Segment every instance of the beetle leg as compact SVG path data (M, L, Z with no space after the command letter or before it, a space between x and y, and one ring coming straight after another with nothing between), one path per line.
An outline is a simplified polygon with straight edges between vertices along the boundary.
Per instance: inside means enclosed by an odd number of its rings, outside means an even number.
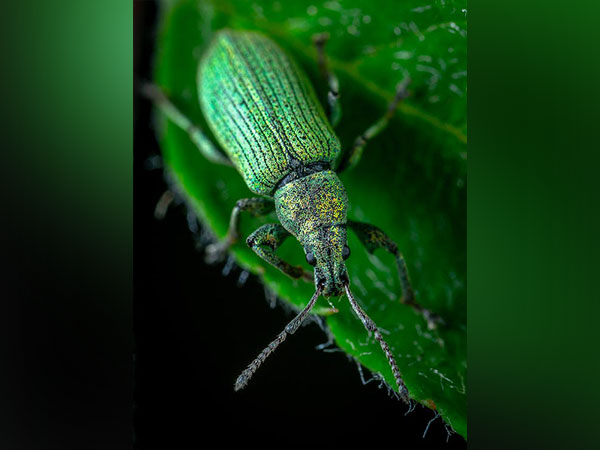
M290 277L297 279L301 278L309 282L313 282L313 276L310 272L306 271L300 266L293 266L280 258L276 255L275 251L284 241L290 234L281 224L265 224L251 234L246 241L249 247L259 256L264 260L272 265Z
M438 315L424 308L416 302L414 292L410 282L408 272L404 258L402 254L398 249L397 244L394 242L379 228L369 224L351 221L348 221L348 225L352 228L369 253L373 253L377 248L383 248L395 256L398 269L402 290L402 295L401 302L412 307L417 312L423 315L428 324L428 329L435 329L438 324L443 324L443 319Z
M240 212L249 212L255 217L265 216L274 210L274 202L270 199L259 197L238 200L231 213L228 231L224 239L213 244L208 245L206 249L206 262L213 263L222 260L229 249L239 238Z
M193 124L190 119L183 114L167 97L160 88L152 84L144 84L142 87L142 93L152 101L166 116L183 130L187 132L191 140L198 148L205 158L212 162L232 166L231 162L218 148L202 131L199 127Z
M338 79L334 73L329 69L326 54L324 48L329 37L329 33L320 33L313 36L313 42L317 51L319 68L322 75L328 82L329 89L327 98L329 107L329 121L334 128L339 122L341 118L341 106L339 100L339 84Z
M400 101L408 96L407 87L411 80L407 78L397 85L395 97L389 105L384 115L379 120L369 127L366 131L356 138L353 146L350 151L343 155L337 168L337 172L340 173L345 170L356 166L362 155L365 147L369 141L379 134L386 128L394 114Z

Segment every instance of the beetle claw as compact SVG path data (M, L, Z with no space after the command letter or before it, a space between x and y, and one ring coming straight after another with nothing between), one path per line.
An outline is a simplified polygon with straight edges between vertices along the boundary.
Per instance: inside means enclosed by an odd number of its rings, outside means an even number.
M434 330L438 328L438 326L444 326L445 322L443 318L439 315L435 313L433 313L428 310L423 310L423 315L426 321L427 321L429 331L430 330Z

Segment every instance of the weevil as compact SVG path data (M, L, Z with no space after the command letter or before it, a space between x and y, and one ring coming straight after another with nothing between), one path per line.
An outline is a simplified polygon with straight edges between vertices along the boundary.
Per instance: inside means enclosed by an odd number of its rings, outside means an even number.
M239 219L242 212L263 216L275 211L279 222L262 225L247 238L246 243L257 255L290 277L315 282L316 290L309 302L272 342L252 361L236 380L234 390L243 388L266 358L290 335L297 331L321 295L327 298L345 293L354 312L379 343L392 370L401 398L408 403L409 396L393 354L375 323L364 311L353 296L345 261L350 255L347 239L347 229L353 230L369 253L381 247L395 256L402 290L402 302L423 314L431 328L442 319L416 303L405 261L396 244L381 230L373 225L347 220L348 197L337 174L358 164L367 143L387 126L399 103L407 94L405 82L399 84L395 97L382 117L357 138L352 147L344 151L333 129L341 118L337 76L329 69L324 49L327 34L314 36L320 70L328 84L328 115L324 110L306 76L292 58L266 35L256 32L225 29L216 33L199 64L197 82L200 106L207 123L220 147L176 107L158 87L146 84L144 91L167 117L187 132L202 154L210 161L233 166L244 179L249 189L259 196L237 200L231 214L229 228L225 238L207 248L208 259L217 260L239 239ZM295 237L304 249L306 260L314 269L312 274L281 259L275 251L290 235Z

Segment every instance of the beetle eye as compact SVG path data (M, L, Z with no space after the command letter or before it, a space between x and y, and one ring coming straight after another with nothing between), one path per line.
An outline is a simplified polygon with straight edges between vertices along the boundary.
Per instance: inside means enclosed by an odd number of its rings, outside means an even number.
M311 252L307 252L306 255L306 260L310 265L315 266L316 264L316 258L315 258L313 253Z
M348 259L349 258L351 253L350 249L347 245L343 248L342 252L342 256L344 260Z

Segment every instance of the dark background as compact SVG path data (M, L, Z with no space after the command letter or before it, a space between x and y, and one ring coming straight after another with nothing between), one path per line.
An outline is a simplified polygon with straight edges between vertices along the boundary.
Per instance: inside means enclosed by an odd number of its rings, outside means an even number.
M406 405L389 396L377 380L363 386L355 363L341 353L328 353L314 349L328 339L315 323L304 327L281 346L258 371L247 388L237 393L233 391L233 383L241 371L283 328L294 315L279 306L271 310L259 281L251 276L245 284L237 286L241 270L235 267L226 277L221 273L224 265L208 266L203 263L203 251L196 249L199 236L189 229L184 203L170 208L165 218L159 221L153 216L156 203L168 187L161 170L150 170L148 161L160 153L152 126L150 103L136 96L134 118L134 269L135 407L134 426L137 445L141 448L190 446L195 447L349 448L354 447L465 448L463 437L448 434L440 418L432 422L425 436L424 432L435 413L421 406L406 416ZM150 80L156 10L152 3L138 1L135 5L135 75L137 80Z

